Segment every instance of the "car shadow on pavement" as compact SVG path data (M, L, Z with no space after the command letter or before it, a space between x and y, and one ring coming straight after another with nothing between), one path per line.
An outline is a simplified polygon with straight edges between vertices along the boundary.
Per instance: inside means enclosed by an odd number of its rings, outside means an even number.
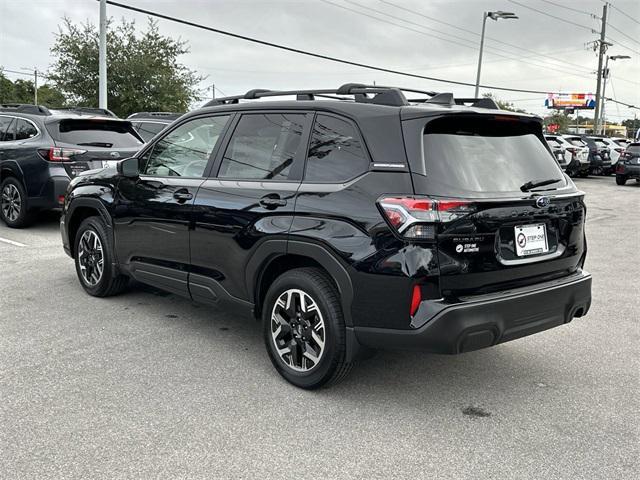
M482 404L485 397L495 398L497 392L509 397L510 392L536 391L542 388L553 390L554 369L558 368L544 351L526 344L536 336L461 355L440 355L411 351L378 351L370 358L358 362L343 382L330 388L304 393L332 401L338 398L350 400L359 405L369 402L415 402L416 408L421 408L427 403L436 403L449 408L453 405L461 410ZM271 388L291 389L294 393L301 391L283 381L273 368L266 353L259 322L187 300L148 286L132 282L130 292L139 298L150 297L137 304L166 303L164 319L187 335L204 335L211 348L227 358L231 364L242 365L248 381L252 377L269 384ZM554 335L556 329L538 335Z

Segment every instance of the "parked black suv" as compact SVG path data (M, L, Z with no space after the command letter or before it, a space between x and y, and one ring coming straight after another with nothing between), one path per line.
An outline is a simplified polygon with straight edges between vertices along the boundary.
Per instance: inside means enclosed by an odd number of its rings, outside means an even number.
M183 114L170 112L138 112L130 115L127 118L132 124L137 133L142 137L145 142L149 141L156 135L163 130Z
M81 285L91 296L118 294L130 278L212 305L228 304L262 319L266 347L275 368L290 382L302 388L316 388L343 377L354 361L372 348L417 348L432 352L455 354L486 347L561 325L586 314L591 302L591 276L582 269L586 257L584 194L563 174L543 138L541 118L500 111L491 100L455 100L452 95L412 91L419 99L408 101L400 89L349 84L338 89L294 92L251 91L243 96L220 99L182 117L134 157L120 162L117 168L75 178L69 186L61 222L64 250L74 258ZM296 100L239 103L241 99L296 95Z
M637 143L631 143L626 149L625 153L622 153L616 167L616 181L617 185L625 185L628 179L634 179L638 182L640 182L640 143L636 142Z
M590 173L594 175L610 175L612 171L612 167L610 154L610 150L606 143L599 138L585 135L581 136L581 138L584 143L589 147Z
M125 158L134 154L144 144L133 130L130 122L114 118L108 110L82 108L53 110L42 106L13 104L15 105L0 105L0 218L10 227L26 227L34 210L61 208L65 192L71 178L84 171L103 167L103 162Z

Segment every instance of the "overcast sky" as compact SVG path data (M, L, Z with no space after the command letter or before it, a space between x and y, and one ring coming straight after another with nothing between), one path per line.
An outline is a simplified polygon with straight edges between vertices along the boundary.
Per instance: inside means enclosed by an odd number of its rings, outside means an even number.
M513 20L488 21L482 77L483 84L545 91L594 92L596 80L597 56L587 44L598 37L590 29L599 30L599 21L589 16L590 12L601 16L603 1L591 0L393 0L120 0L128 4L248 36L328 55L429 76L473 83L475 78L483 10L513 11L521 18ZM210 85L215 82L218 96L242 93L252 88L327 88L350 82L392 84L423 89L452 92L458 96L473 96L473 88L439 83L377 72L282 51L159 19L160 33L189 41L190 52L180 59L185 65L208 77L202 84L203 94L211 95ZM67 16L74 21L98 23L99 5L96 0L0 0L0 66L12 70L35 66L45 71L52 62L49 52L62 17ZM607 87L607 94L629 104L640 105L640 22L640 0L613 0L609 15L608 40L617 44L609 49L609 55L629 55L633 58L610 63L612 78ZM495 95L531 112L544 114L544 95L495 91ZM146 26L146 16L108 5L108 15L117 18L135 19L141 29ZM607 112L610 121L633 117L634 110L608 103ZM535 9L574 23L567 23L531 10ZM21 78L18 74L6 73L9 78Z

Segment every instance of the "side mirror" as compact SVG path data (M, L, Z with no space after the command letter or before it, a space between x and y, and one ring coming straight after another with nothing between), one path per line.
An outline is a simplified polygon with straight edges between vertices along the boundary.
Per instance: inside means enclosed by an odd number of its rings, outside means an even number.
M124 177L135 178L139 176L139 171L138 158L132 157L123 160L117 163L117 172Z

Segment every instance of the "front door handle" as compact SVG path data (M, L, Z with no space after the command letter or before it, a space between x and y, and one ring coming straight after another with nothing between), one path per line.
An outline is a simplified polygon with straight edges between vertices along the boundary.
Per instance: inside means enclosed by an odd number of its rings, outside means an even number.
M265 208L269 209L273 209L278 207L287 206L287 201L281 198L277 195L268 195L261 198L259 204Z
M193 199L193 194L188 191L188 190L184 189L180 189L175 192L174 191L173 198L179 201L185 201Z

